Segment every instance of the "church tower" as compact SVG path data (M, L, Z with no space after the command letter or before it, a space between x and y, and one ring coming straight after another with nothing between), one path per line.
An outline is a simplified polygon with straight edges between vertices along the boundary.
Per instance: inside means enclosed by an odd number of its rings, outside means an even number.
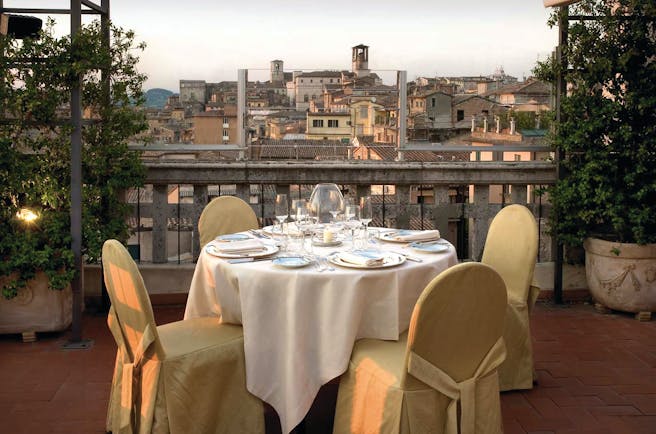
M352 70L356 75L358 77L362 77L370 75L370 71L368 68L368 46L361 44L356 46L352 47Z
M270 79L272 83L283 83L284 81L283 60L274 60L270 62Z

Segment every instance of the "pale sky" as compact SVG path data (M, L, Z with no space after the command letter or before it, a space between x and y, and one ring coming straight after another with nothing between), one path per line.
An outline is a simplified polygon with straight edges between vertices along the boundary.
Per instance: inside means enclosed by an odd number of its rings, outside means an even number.
M178 93L180 79L198 79L213 82L237 79L237 69L250 68L249 79L267 80L270 60L283 59L285 71L330 69L351 70L351 47L362 43L369 46L369 68L385 78L396 76L386 70L407 70L409 80L422 76L490 75L501 65L507 74L522 78L529 75L537 60L548 57L557 43L557 32L546 25L549 13L540 0L406 0L402 1L338 0L318 2L310 0L248 0L240 1L218 0L111 0L111 18L115 25L135 31L138 41L145 41L148 47L140 56L140 70L149 76L145 88L162 87ZM70 2L61 0L4 0L4 7L68 8ZM68 32L69 21L60 16L60 32Z

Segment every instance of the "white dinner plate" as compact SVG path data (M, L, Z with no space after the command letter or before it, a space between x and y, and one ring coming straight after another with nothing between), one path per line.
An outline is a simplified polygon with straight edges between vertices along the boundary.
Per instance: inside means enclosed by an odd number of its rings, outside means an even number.
M406 259L405 256L398 254L390 252L385 252L383 262L372 266L368 266L363 264L356 264L348 262L343 260L339 257L339 253L332 255L328 257L328 261L335 265L349 268L366 269L375 269L392 267L400 265L404 263Z
M274 254L279 250L277 246L273 245L263 245L263 250L247 253L234 253L222 252L219 247L211 243L206 245L205 250L210 255L222 258L241 258L254 257L252 258L262 257Z
M398 243L407 243L411 241L405 240L399 240L394 237L418 234L424 231L408 230L399 230L397 231L384 232L379 235L378 239L384 241ZM433 239L427 239L425 240L421 240L421 242L427 242ZM419 240L414 242L420 242Z
M290 256L288 257L280 257L273 260L272 262L274 265L286 268L300 268L309 265L312 261L305 257L299 256Z
M414 242L409 245L409 247L415 250L426 253L438 253L447 252L449 249L449 245L445 243L435 242Z
M226 242L230 242L247 240L251 238L251 237L245 234L241 233L235 233L231 234L226 234L217 236L216 239L217 241Z

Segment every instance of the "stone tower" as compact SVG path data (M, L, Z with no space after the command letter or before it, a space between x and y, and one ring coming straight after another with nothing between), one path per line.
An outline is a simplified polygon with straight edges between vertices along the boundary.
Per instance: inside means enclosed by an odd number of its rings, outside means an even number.
M270 79L272 83L283 83L284 81L283 60L273 60L270 64Z
M370 75L370 71L368 68L368 46L361 44L356 46L352 47L352 70L356 75L358 77L362 77Z

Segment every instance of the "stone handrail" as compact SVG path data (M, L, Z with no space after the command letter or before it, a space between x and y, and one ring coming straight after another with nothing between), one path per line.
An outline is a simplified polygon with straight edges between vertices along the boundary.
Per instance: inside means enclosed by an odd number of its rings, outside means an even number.
M300 185L309 186L321 182L333 182L349 189L351 195L358 197L369 194L372 185L394 186L395 194L380 198L374 205L375 222L401 228L410 226L417 221L451 234L451 241L458 245L461 258L479 259L481 254L490 219L507 203L520 203L526 205L533 211L541 226L541 248L542 260L549 260L551 240L544 235L542 228L550 208L547 202L534 194L536 188L553 184L556 179L555 166L549 162L540 161L518 162L404 162L364 160L324 161L215 161L183 160L151 160L145 162L147 170L146 183L152 186L152 202L133 203L135 214L142 218L152 218L152 245L142 247L152 249L152 261L158 263L167 262L172 253L167 251L167 235L170 219L191 222L191 256L194 260L199 253L197 221L204 206L211 199L208 186L230 186L229 192L249 202L262 222L273 215L273 192L290 193L290 186ZM169 203L170 186L193 185L193 203ZM455 203L449 194L456 186L468 193L468 203ZM428 191L434 204L422 199L417 200L417 190L419 186ZM252 195L250 185L266 186L269 194Z

